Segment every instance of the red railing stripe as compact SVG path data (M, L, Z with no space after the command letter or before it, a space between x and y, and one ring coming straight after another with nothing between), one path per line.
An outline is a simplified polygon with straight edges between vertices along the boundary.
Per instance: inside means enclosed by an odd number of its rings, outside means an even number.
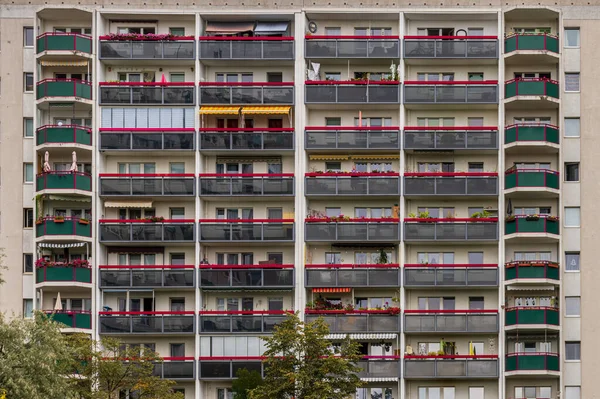
M471 176L488 177L494 177L498 176L498 172L406 172L403 176L426 177L467 177Z
M413 264L405 264L404 267L407 268L472 268L498 268L498 264L422 264L417 263Z
M208 86L222 86L226 87L247 86L273 86L277 87L284 86L294 86L294 82L199 82L199 86L203 87ZM275 105L277 104L272 104Z
M343 39L350 40L370 40L374 41L381 40L399 40L400 36L391 35L385 36L379 36L357 35L305 35L305 40L345 40Z
M295 265L291 264L269 264L247 265L227 265L205 264L200 264L198 268L207 270L214 269L234 270L239 269L293 269Z
M294 219L199 219L199 222L210 223L290 223L294 222Z
M404 81L404 85L493 85L498 84L498 80L488 80L484 81Z
M102 133L103 132L129 132L133 133L140 132L149 133L158 132L156 133L163 132L180 132L185 133L189 132L191 133L195 132L195 128L99 128L98 131Z
M150 220L142 219L101 219L97 221L100 223L121 223L119 224L128 223L162 223L175 224L180 223L184 224L195 223L194 219L165 219L159 222L159 221L154 222Z
M418 39L421 40L437 40L441 39L446 40L498 40L498 36L432 36L415 35L411 36L404 36L403 38L406 40Z
M310 173L305 173L305 177L333 177L331 176L338 177L358 177L365 176L363 177L374 176L399 176L400 174L396 172L328 172L318 173L312 172Z
M354 218L344 219L338 220L325 217L323 218L306 218L304 222L311 223L335 223L340 222L338 223L351 222L389 222L397 223L401 220L397 218Z
M99 82L98 85L101 86L187 86L195 86L195 82Z
M268 36L253 36L249 37L229 36L200 36L198 40L205 41L293 41L295 37L291 36L284 36L280 37Z
M405 310L404 313L417 314L417 313L428 314L468 314L487 313L491 313L498 314L498 310L492 310L488 309L482 310L473 310L469 309L467 310Z
M391 264L306 264L305 267L306 269L317 268L347 268L351 269L356 268L380 268L393 269L397 269L401 266L395 262L394 264L390 263Z
M98 314L103 315L193 315L196 313L193 311L99 311Z
M166 178L173 177L195 177L195 174L191 173L184 173L162 174L136 174L128 173L124 174L116 173L100 173L98 177L137 177L141 178L148 177L168 177Z
M403 222L497 222L499 218L495 217L496 218L405 218Z
M232 173L200 173L199 176L202 177L219 177L230 178L253 177L292 177L295 175L292 173L275 173L271 174L267 173L242 173L238 174Z
M293 128L216 128L210 127L208 128L200 128L199 131L202 132L214 132L227 133L232 132L230 133L243 132L293 132L296 130Z
M306 126L305 129L307 131L319 131L323 130L328 131L334 131L338 130L343 131L395 131L400 130L400 126L372 126L368 127L360 126Z
M443 126L405 126L404 131L440 131L438 130L447 131L497 131L499 127L493 126L453 126L449 127Z
M326 81L305 81L305 85L398 85L401 83L398 81L379 81L367 80L347 81L343 81L330 80Z
M101 269L193 269L196 267L193 265L99 265L98 268Z

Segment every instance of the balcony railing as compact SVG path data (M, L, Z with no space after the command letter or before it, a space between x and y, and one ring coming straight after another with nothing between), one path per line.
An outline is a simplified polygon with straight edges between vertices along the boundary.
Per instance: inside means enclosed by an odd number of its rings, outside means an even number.
M294 242L294 219L201 219L199 229L200 241L207 242Z
M286 173L284 174L200 174L200 196L290 196L294 195L294 173Z
M450 58L459 59L478 59L482 58L493 59L498 59L498 39L494 36L404 36L404 57L407 59L418 58L423 58L427 59L438 58L446 59Z
M103 173L99 175L100 191L100 195L107 196L194 196L196 181L194 174L131 174Z
M149 105L153 104L172 105L195 105L195 84L191 82L166 83L158 82L147 83L143 82L100 82L99 87L100 105Z
M307 288L312 287L398 287L400 284L400 273L398 264L362 264L358 265L348 264L307 264L305 267L305 285Z
M329 58L333 59L340 58L367 58L375 59L390 58L395 59L400 57L399 44L400 43L399 36L319 36L311 35L305 37L305 58Z
M101 242L195 242L195 224L193 220L178 219L172 220L165 220L161 222L153 222L145 220L114 220L107 219L100 220L99 233Z
M36 177L36 191L47 190L74 190L91 191L91 175L83 172L59 171L51 171L38 174Z
M195 331L195 316L193 311L168 312L111 312L103 311L99 313L99 332L102 334L193 334Z
M70 52L68 53L76 52L91 55L92 51L92 37L87 35L71 33L47 32L36 37L36 50L37 54L44 52Z
M556 235L560 235L560 228L558 218L552 216L542 215L538 217L534 217L523 215L517 215L506 220L505 225L505 234L507 235L511 234L544 233Z
M211 357L200 357L199 366L199 378L202 380L230 380L236 377L238 370L244 369L257 372L264 376L263 357L258 356L244 357Z
M200 82L200 104L237 104L241 105L250 104L257 104L274 105L279 104L294 105L294 82Z
M555 307L549 307L539 306L535 307L514 307L505 309L505 326L516 326L520 328L524 327L526 325L531 326L540 325L547 325L560 326L560 316L559 309Z
M556 126L544 123L520 123L505 127L505 144L518 143L546 143L559 144L559 128Z
M547 261L516 261L514 262L509 262L505 264L505 280L524 279L549 279L558 281L560 278L559 266L557 262Z
M453 356L405 356L404 361L404 377L408 379L418 379L441 378L449 379L460 378L497 378L499 374L498 355L455 355Z
M91 267L78 267L65 265L63 266L48 266L36 267L36 283L66 282L85 283L91 283Z
M311 104L399 104L400 100L400 83L396 81L330 81L305 81L305 104Z
M91 82L77 79L45 79L38 82L36 88L36 99L51 98L56 98L73 97L88 100L92 100L92 91Z
M282 37L260 36L250 37L208 36L202 36L199 43L200 47L200 60L213 60L217 59L232 60L294 60L294 37Z
M311 322L321 317L329 327L331 333L398 333L400 330L400 314L390 314L387 310L377 311L361 311L359 310L351 312L341 311L319 311L307 309L305 318L307 322Z
M377 196L392 196L396 197L400 195L400 179L398 173L341 173L330 172L326 173L305 173L305 195L309 196L350 196L354 195Z
M314 126L305 128L305 149L311 150L400 150L399 127L395 126L377 127L368 127Z
M251 150L294 150L294 128L239 128L235 129L221 128L200 128L200 150L224 150L228 151Z
M557 171L546 169L519 169L512 167L505 172L505 189L520 188L539 188L541 187L559 190L559 172Z
M245 265L207 265L201 264L199 272L200 289L266 289L290 289L294 287L294 270L293 265L273 264Z
M195 60L195 41L193 36L187 37L183 36L176 39L178 40L152 41L111 41L100 37L99 46L99 59L106 59L126 60L130 59L145 60L155 60L159 59L178 60Z
M109 288L113 287L134 288L148 287L157 288L191 288L195 287L195 271L193 265L107 265L102 265L99 272L100 276L100 280L99 284L100 288Z
M404 241L411 241L494 241L498 241L498 223L497 218L473 218L461 219L457 218L437 219L433 219L407 218L404 224Z
M547 51L559 54L559 41L557 36L543 33L536 34L532 33L525 33L523 34L515 34L505 37L504 42L504 52L507 54L516 51Z
M404 269L404 286L409 287L494 287L499 285L498 265L494 264L405 264Z
M404 195L407 196L468 196L498 196L498 180L497 173L489 173L485 172L479 173L470 172L458 173L443 173L445 172L433 173L409 172L404 174Z
M168 150L190 151L195 150L196 144L196 140L195 129L181 128L137 128L133 129L127 128L100 128L99 133L100 141L99 145L101 150L153 151Z
M251 333L271 333L276 325L282 322L286 319L288 311L200 311L200 333L240 333L244 334Z
M306 219L305 228L305 241L322 241L326 242L337 241L363 242L368 241L395 242L400 240L400 227L399 220L391 218L373 219L351 219L340 221L332 221L328 219Z
M404 81L404 102L407 104L498 104L498 81Z
M358 378L399 378L400 374L400 356L364 356L357 364L362 370L358 372Z
M59 219L52 217L45 217L40 220L36 221L36 237L49 236L53 236L57 237L64 236L79 236L89 238L91 238L91 225L87 222L83 221L78 218L66 217Z
M407 150L493 150L498 149L498 127L432 127L410 126L405 128L403 136L403 148Z
M505 98L508 99L519 96L539 96L550 97L555 99L559 99L559 83L553 80L542 78L519 78L511 80L505 82Z
M90 311L76 310L43 310L42 312L46 314L50 318L54 321L62 324L61 328L91 329L91 315Z
M163 362L155 364L153 375L164 379L175 380L183 380L194 379L196 378L195 367L195 361L192 357L186 358L171 357L169 358L163 358Z
M73 125L46 125L39 127L36 131L36 145L53 144L78 144L92 146L92 139L91 128L83 126Z
M533 371L553 371L557 372L560 371L560 359L558 354L545 352L539 353L510 353L506 355L505 368L505 372L511 372L526 371L528 376Z
M425 332L429 333L433 332L440 333L497 333L499 330L498 310L435 310L431 311L415 310L405 310L404 323L404 329L405 333L421 333Z

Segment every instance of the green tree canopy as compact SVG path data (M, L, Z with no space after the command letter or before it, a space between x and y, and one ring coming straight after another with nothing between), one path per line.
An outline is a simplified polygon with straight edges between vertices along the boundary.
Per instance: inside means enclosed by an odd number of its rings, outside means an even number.
M249 391L253 390L263 384L263 379L261 375L258 371L254 370L250 371L244 368L238 370L236 374L236 379L233 380L232 385L232 389L235 399L249 399Z

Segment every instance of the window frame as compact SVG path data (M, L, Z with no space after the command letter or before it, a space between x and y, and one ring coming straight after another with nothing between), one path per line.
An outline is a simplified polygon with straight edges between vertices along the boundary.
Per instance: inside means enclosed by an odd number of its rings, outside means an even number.
M33 184L34 180L34 172L33 163L28 162L24 162L23 165L23 182L26 184ZM28 167L32 168L31 169L31 178L32 179L28 180Z
M563 227L568 228L580 228L581 226L581 208L579 207L564 207L564 220ZM575 224L567 224L567 210L577 210L578 212L578 222Z
M23 120L23 137L26 138L31 139L29 138L34 138L35 134L35 131L33 118L29 117L24 117ZM29 124L30 122L31 133L29 136L28 132Z
M23 228L28 229L33 228L34 226L34 212L33 208L23 208Z
M35 35L34 27L32 26L24 26L23 29L23 47L28 48L33 48L36 40ZM28 38L27 33L30 29L31 33L31 44L27 44Z
M565 296L565 304L564 309L565 307L565 312L564 317L569 317L573 318L577 317L581 317L581 297L579 296ZM569 307L567 306L567 302L571 302L568 300L575 300L579 302L576 302L578 310L577 309L577 314L569 314L568 311Z
M33 253L23 253L23 273L25 274L29 274L33 273L34 269ZM30 270L28 270L28 266L30 266Z
M565 269L564 271L568 273L578 273L580 272L581 262L581 257L580 252L565 252ZM568 257L572 257L576 257L577 260L576 263L576 269L569 269L569 264Z
M565 341L565 361L572 362L581 362L581 341ZM573 358L569 358L569 351L566 346L570 346L573 345L573 352L571 355L575 356Z
M567 48L580 48L581 46L581 37L580 28L578 27L565 27L564 30L564 47ZM577 37L576 35L577 40L577 44L573 45L568 44L569 42L568 38L567 31L570 31L577 32Z
M580 162L564 162L564 182L580 182ZM574 180L569 180L569 176L568 167L576 167L576 179Z
M565 117L564 120L564 132L563 136L566 138L577 138L581 137L581 118L579 117ZM577 134L575 135L567 135L567 121L577 121Z
M34 73L32 72L23 72L23 91L26 93L32 93L34 90L35 86L34 77ZM31 89L28 90L28 87L27 80L30 75L31 77Z
M564 88L564 92L569 93L577 93L581 92L581 80L580 72L565 72L564 75L564 83L565 81ZM575 90L568 90L568 76L574 77L575 75L577 78L577 89Z

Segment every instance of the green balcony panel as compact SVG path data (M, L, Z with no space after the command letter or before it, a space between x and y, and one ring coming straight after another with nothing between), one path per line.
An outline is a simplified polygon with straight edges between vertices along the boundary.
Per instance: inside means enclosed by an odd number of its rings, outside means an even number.
M558 267L554 266L529 266L507 265L505 268L505 280L520 279L546 279L559 280L559 271Z
M509 355L506 359L506 372L515 371L532 371L536 370L543 371L559 371L559 359L558 355L534 354L521 354L517 355Z
M92 146L91 129L79 126L45 126L38 129L36 133L36 145L60 143L62 144L67 143L73 143Z
M76 219L65 219L64 222L55 222L50 218L42 221L42 224L36 224L36 237L40 237L45 235L54 236L58 236L77 235L85 237L91 237L91 224L83 224Z
M558 235L559 233L559 225L557 220L548 220L545 218L540 218L537 220L528 220L523 217L519 217L513 220L509 220L505 222L505 234L524 233L546 233Z
M72 282L91 283L91 269L83 267L46 267L36 269L36 283L51 282Z
M36 190L38 191L46 189L50 190L57 189L55 190L76 189L86 191L91 191L91 176L80 172L73 173L71 172L52 172L48 173L43 173L36 176Z
M57 322L66 325L62 328L70 328L91 329L91 315L88 313L61 312L60 312L48 314L50 318Z
M545 142L559 144L559 131L557 127L550 125L513 125L506 128L505 133L505 144L509 144L517 142Z
M36 98L39 99L47 97L77 97L89 100L92 100L92 89L90 84L83 81L72 79L47 79L37 83L36 91Z
M511 169L505 173L505 189L529 187L543 187L553 189L559 189L559 173L551 170L541 170Z
M520 79L518 80L512 80L505 83L505 97L506 99L518 96L546 96L558 99L559 97L559 87L558 82L550 80L536 79L528 79L524 80Z
M80 34L60 33L46 33L37 37L36 49L38 53L45 51L77 51L89 54L92 52L92 41L91 37L85 36Z
M520 35L515 35L505 38L504 45L504 49L505 53L521 50L522 51L541 51L546 50L558 54L559 50L559 43L557 37L543 34L522 34Z
M506 326L521 325L545 325L543 324L559 326L559 316L558 309L546 308L535 308L531 309L521 308L514 308L512 309L507 309L505 315L505 322Z

